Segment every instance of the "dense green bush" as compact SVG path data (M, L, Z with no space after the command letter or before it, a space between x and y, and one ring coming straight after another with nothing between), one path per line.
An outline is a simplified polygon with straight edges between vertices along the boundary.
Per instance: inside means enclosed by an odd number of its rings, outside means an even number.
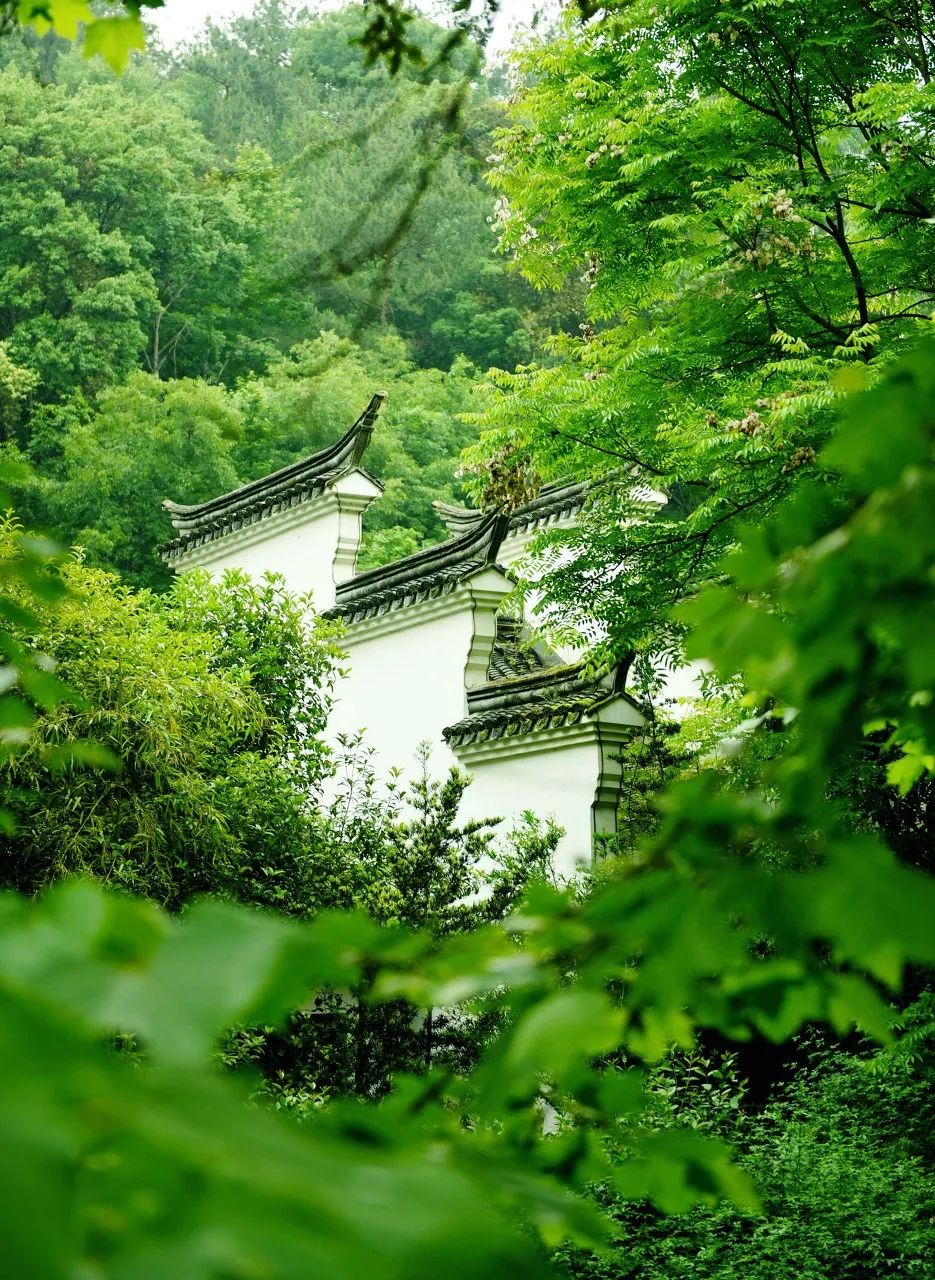
M935 1000L929 994L904 1014L905 1038L895 1049L853 1051L817 1034L799 1042L790 1077L761 1109L748 1106L736 1064L699 1053L678 1056L650 1077L650 1123L665 1126L690 1124L730 1141L758 1189L763 1212L747 1215L728 1205L665 1217L647 1205L621 1203L605 1191L596 1193L615 1219L612 1251L605 1256L569 1255L569 1271L581 1280L735 1280L870 1280L887 1275L916 1280L930 1275L935 1232L935 1139Z
M527 817L511 831L499 832L494 821L459 822L458 811L469 779L455 770L440 780L432 776L429 749L423 748L411 779L378 780L362 738L346 739L336 761L337 783L322 820L323 855L316 860L315 907L357 909L383 926L423 929L438 937L472 932L482 925L508 916L532 883L548 881L560 830ZM321 1095L375 1097L388 1093L394 1076L406 1071L420 1075L437 1067L463 1075L471 1069L501 1020L497 1014L466 1002L451 1008L421 1010L408 1001L373 1001L373 976L365 973L352 991L319 993L311 1007L292 1013L283 1032L237 1033L226 1054L229 1066L260 1065L269 1093L282 1105L300 1109Z
M124 587L114 577L70 559L60 568L68 594L55 608L43 608L27 641L38 647L77 696L39 712L29 741L3 762L3 787L17 827L3 837L1 877L6 885L31 894L64 875L86 874L176 908L198 892L209 892L305 914L313 897L311 855L320 842L313 790L328 771L328 756L321 739L338 652L332 626L308 619L301 602L289 597L274 578L255 586L234 573L219 587L205 576L188 577L165 599ZM107 751L110 763L92 771L61 762L63 751L88 739ZM17 530L9 522L3 529L0 550L7 564L16 551Z
M426 928L441 936L505 916L532 879L546 877L558 832L531 824L498 838L495 822L458 823L458 808L469 779L455 772L436 780L424 754L411 781L375 778L366 746L357 738L333 757L323 740L339 654L337 630L309 611L307 599L291 596L274 576L255 584L235 571L216 581L204 573L183 574L164 597L122 586L114 577L69 558L59 571L68 595L44 608L24 641L38 647L77 696L39 710L26 741L0 765L0 780L14 827L0 838L0 883L32 895L60 879L85 875L180 911L198 894L211 894L307 918L330 908L357 909L381 924ZM384 1093L396 1071L424 1071L439 1060L463 1067L479 1053L484 1023L466 1011L425 1016L406 1001L371 1006L366 978L351 992L322 992L311 1009L293 1013L284 1031L239 1032L228 1049L229 1065L260 1064L276 1097ZM66 754L93 738L101 767L82 768ZM9 564L18 548L18 528L10 521L1 531L3 556Z

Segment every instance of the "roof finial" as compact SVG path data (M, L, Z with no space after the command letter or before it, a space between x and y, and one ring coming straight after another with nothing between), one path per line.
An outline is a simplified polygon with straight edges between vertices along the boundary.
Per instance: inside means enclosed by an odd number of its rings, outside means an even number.
M179 536L163 552L163 558L169 561L177 558L186 547L222 537L240 527L314 496L347 472L359 466L370 442L378 414L387 395L381 391L372 396L370 402L347 432L334 444L302 460L292 463L268 476L250 482L230 492L196 505L183 505L167 499L163 503Z

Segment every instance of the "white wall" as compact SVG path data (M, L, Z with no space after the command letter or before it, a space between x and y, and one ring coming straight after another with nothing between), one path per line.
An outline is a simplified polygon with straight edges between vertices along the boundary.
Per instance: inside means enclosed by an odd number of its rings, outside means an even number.
M315 608L323 611L333 606L335 598L333 563L341 517L336 508L300 524L277 531L273 530L264 537L248 540L233 534L197 549L197 563L219 577L228 568L241 569L258 581L266 573L282 574L290 590L298 594L311 592Z
M258 581L267 572L283 576L289 589L298 594L311 592L316 610L324 611L334 606L336 585L353 576L360 541L362 513L383 490L366 473L356 470L341 477L318 496L180 554L172 564L180 572L197 567L219 576L227 569L241 569Z
M334 746L338 735L364 732L366 745L375 751L373 764L379 778L386 779L394 766L413 776L420 743L432 743L432 774L440 778L455 764L475 778L462 804L462 818L503 818L506 830L528 809L541 818L553 817L566 831L558 852L557 871L567 875L592 857L596 795L603 805L596 827L604 829L612 812L619 769L610 762L605 732L603 751L596 722L458 752L460 759L444 744L443 730L467 715L466 686L483 682L496 630L496 609L511 585L498 569L488 568L460 582L452 593L351 625L344 641L346 676L338 681L328 737ZM312 593L316 609L324 610L334 605L336 584L352 576L360 532L360 515L380 490L359 471L341 479L323 495L193 550L175 564L180 569L198 565L216 574L236 567L257 578L270 571L283 575L291 591ZM617 728L640 719L626 703L607 709ZM523 548L507 547L509 560Z
M541 819L553 818L566 831L557 852L555 870L561 876L571 875L582 862L590 863L593 846L591 806L595 792L600 764L600 752L597 744L592 741L550 752L467 763L461 766L474 778L461 806L464 819L504 818L504 829L510 829L527 809Z
M478 818L496 816L505 818L507 828L527 809L541 819L552 817L565 832L557 848L554 865L558 876L571 876L582 863L589 864L595 849L595 837L615 832L623 773L619 754L636 726L644 723L640 712L626 699L612 699L579 723L518 736L466 744L456 749L462 766L475 779L463 803L465 817Z
M383 778L394 765L411 774L419 744L426 739L433 743L433 772L442 775L455 760L442 740L442 730L465 716L464 668L473 633L473 614L470 599L461 599L458 610L433 617L431 601L387 616L408 624L383 634L375 634L364 625L352 629L342 644L349 657L342 665L350 674L337 683L335 706L329 726L329 738L365 730L366 743L376 751L375 766ZM451 598L440 597L444 608Z

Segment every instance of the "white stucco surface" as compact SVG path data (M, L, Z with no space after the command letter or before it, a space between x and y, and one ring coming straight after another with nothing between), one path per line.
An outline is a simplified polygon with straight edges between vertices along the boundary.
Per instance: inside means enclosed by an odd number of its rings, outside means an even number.
M441 730L464 716L463 666L473 632L470 602L461 600L458 611L435 617L426 609L420 621L418 607L412 610L411 626L385 634L355 634L353 627L344 644L348 659L342 664L350 674L338 683L334 710L329 727L329 738L364 731L368 746L374 749L376 770L385 776L390 767L400 767L411 773L418 748L425 739L432 743L435 771L444 772L455 760L443 742Z
M283 576L289 589L297 594L312 593L314 607L322 612L334 606L336 585L353 575L361 534L361 514L381 492L380 487L362 471L354 471L339 480L324 493L283 512L192 549L180 557L176 566L180 570L198 566L219 577L226 569L241 569L257 580L270 571Z
M469 818L500 817L509 828L528 810L541 819L552 819L565 831L556 851L555 870L560 877L572 876L582 864L590 864L597 837L614 832L622 777L619 754L633 727L643 722L639 711L625 699L612 702L575 725L465 746L457 750L460 765L475 779L465 796L462 812Z
M579 866L590 862L593 845L592 816L590 799L593 795L598 767L599 749L594 741L553 751L508 758L496 758L462 764L474 780L465 795L462 807L463 817L471 819L502 818L507 828L514 826L526 810L542 820L554 819L565 831L556 855L556 872L562 876L572 875Z
M316 609L328 609L334 604L335 588L332 557L318 553L324 548L332 548L336 545L339 515L334 511L304 524L286 529L271 537L260 540L247 541L234 536L219 540L213 546L219 554L203 557L202 564L219 577L226 569L239 568L258 580L268 571L283 575L290 590L299 594L311 592Z
M430 743L432 773L440 778L455 763L474 777L461 809L464 819L501 818L507 831L527 811L554 820L566 831L558 850L556 870L566 876L592 857L595 835L613 831L620 785L619 747L641 716L611 685L588 715L532 731L481 738L471 732L453 751L445 743L443 731L475 714L467 693L485 697L500 605L513 586L505 567L522 557L537 530L501 542L496 563L467 564L465 576L434 579L428 591L417 586L418 575L440 562L430 556L428 569L402 568L402 594L381 595L381 578L369 574L359 594L374 604L349 611L344 676L338 681L328 737L336 747L338 736L363 734L377 776L386 779L394 768L412 776L421 744ZM329 480L322 492L246 520L219 537L215 530L173 556L175 568L202 567L217 575L234 567L258 579L270 571L282 575L291 591L312 594L315 609L326 610L354 595L335 595L338 585L354 577L363 510L381 493L379 485L357 466ZM508 682L507 704L518 696ZM494 697L504 699L497 684Z
M443 730L466 715L466 689L485 677L496 632L496 614L501 601L510 593L510 582L499 569L486 569L462 580L452 592L349 626L345 641L347 677L339 682L329 733L331 737L365 730L368 745L375 750L378 766L410 768L423 741L431 742L435 768L441 773L457 762L443 740Z

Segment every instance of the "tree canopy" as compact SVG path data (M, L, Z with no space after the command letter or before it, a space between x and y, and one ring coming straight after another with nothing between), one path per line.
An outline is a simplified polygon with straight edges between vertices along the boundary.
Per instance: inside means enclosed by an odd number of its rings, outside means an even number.
M335 637L326 623L309 624L300 602L291 600L274 580L257 587L233 575L220 587L201 577L188 578L165 600L129 590L108 575L70 560L62 568L66 600L42 612L24 641L37 645L80 698L45 710L34 723L29 748L14 753L4 765L3 788L16 827L3 840L3 883L31 894L65 876L86 874L176 909L195 894L209 892L271 906L309 910L308 880L322 839L314 824L315 795L330 764L321 740L338 653ZM97 768L81 769L70 758L75 748L90 740L105 754ZM16 554L16 527L3 530L4 561Z
M472 370L526 359L546 331L565 322L560 306L538 316L533 289L506 271L491 233L493 198L482 179L492 131L503 111L480 69L478 45L452 49L428 77L408 61L396 77L355 43L369 20L360 5L316 16L270 0L249 16L211 25L191 45L133 62L119 79L50 31L0 41L0 111L6 143L0 162L4 188L0 258L0 420L9 458L29 460L37 476L16 493L24 517L83 547L90 562L121 572L129 581L162 589L169 581L156 552L170 531L159 505L166 496L194 502L267 473L338 437L378 386L393 390L372 460L388 494L369 517L364 563L403 554L442 534L430 503L465 496L455 479L460 451L476 432L458 416L471 406ZM445 31L422 18L411 28L420 41L441 50Z
M267 233L276 205L276 190L267 190L255 154L245 154L224 173L212 166L196 127L149 82L145 92L128 84L41 85L11 65L0 78L0 122L5 142L0 172L4 190L0 260L2 331L10 355L35 372L37 399L59 399L77 390L90 395L120 382L140 364L157 375L191 373L216 379L230 360L242 367L245 354L232 325L233 315L250 307L249 255ZM220 296L228 300L234 314L216 305Z
M0 824L6 884L32 894L0 896L0 1124L8 1149L0 1213L8 1266L16 1275L425 1277L670 1276L925 1274L932 1243L931 1126L935 888L932 865L935 362L931 330L930 58L935 27L930 5L688 0L569 5L558 27L532 36L515 64L510 102L498 102L477 61L492 0L438 28L386 0L318 18L269 4L117 82L49 31L2 45L4 208L26 268L10 257L0 278L0 461L23 510L149 589L141 590L7 521L0 538ZM697 661L707 704L677 727L655 722L629 747L633 825L581 883L553 884L546 870L555 834L532 816L499 846L488 824L458 821L463 776L375 779L364 743L342 743L336 798L320 786L332 762L320 741L337 638L276 583L160 576L156 503L170 484L186 499L252 477L334 438L378 378L399 390L373 457L389 493L368 532L368 558L396 554L441 533L414 504L456 494L453 461L460 447L482 506L567 474L594 480L581 524L541 539L555 554L537 587L572 641L596 618L598 648ZM146 7L14 3L0 17L53 25L122 61ZM136 186L165 159L150 208ZM491 257L480 215L498 229L504 262ZM146 131L147 119L179 123L178 139ZM483 164L500 198L480 196Z
M490 178L502 193L497 214L502 249L538 288L553 288L573 272L589 287L579 335L557 339L554 359L496 379L498 393L483 423L488 435L474 456L482 478L491 453L528 451L541 474L608 477L552 588L574 619L576 599L598 614L618 649L646 640L664 650L673 640L666 608L708 576L743 519L764 515L810 471L832 425L834 396L881 371L929 325L935 291L932 260L931 112L925 66L931 32L914 8L852 4L676 4L665 8L624 0L583 28L569 12L559 34L536 39L517 57L521 82Z

